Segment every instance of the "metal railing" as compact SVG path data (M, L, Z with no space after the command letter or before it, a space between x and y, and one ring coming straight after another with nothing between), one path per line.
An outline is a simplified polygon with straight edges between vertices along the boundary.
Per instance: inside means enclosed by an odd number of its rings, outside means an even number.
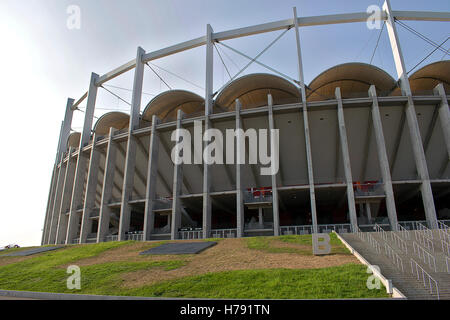
M406 254L408 253L407 244L405 241L394 232L391 232L391 238L392 242L394 242L397 247L398 247Z
M423 224L419 222L418 224L417 222L417 231L421 232L427 237L432 240L433 240L433 232L428 227Z
M413 248L414 252L418 257L420 259L425 263L429 265L434 271L435 272L437 272L436 265L436 261L435 257L421 246L414 241L413 242Z
M236 238L237 236L237 229L213 229L215 230L211 230L211 237L216 238Z
M377 224L375 224L374 228L376 232L380 234L383 239L383 240L388 241L388 236L384 229L379 225Z
M374 239L372 235L368 232L363 233L357 226L355 232L362 241L365 241L369 243L375 250L379 255L381 252L381 245Z
M199 231L196 230L192 231L179 231L179 239L183 240L196 239L202 239L203 237L203 231L197 230Z
M310 225L301 225L297 226L281 226L280 229L280 234L283 235L298 235L311 234L312 232L312 226Z
M137 241L143 241L143 232L139 232L135 233L130 233L126 234L125 238L126 240Z
M352 232L352 228L351 224L325 224L323 225L318 225L318 232L321 233L330 233L334 231L338 233L350 233Z
M446 265L447 269L447 273L449 273L450 275L450 258L447 256L445 256Z
M118 241L118 235L109 235L105 237L104 242L111 242Z
M399 223L397 223L397 228L398 226L399 233L404 239L409 240L410 238L410 234L406 228L404 227Z
M418 221L399 221L398 223L403 226L406 230L416 230L418 229L417 226L418 223L426 223L426 221L425 220L422 220Z
M280 235L297 235L312 234L313 230L312 225L299 225L295 226L280 226ZM351 224L322 224L317 226L319 233L330 233L334 231L338 233L351 233L353 232Z
M440 298L439 293L439 289L437 281L432 278L416 261L411 258L411 273L416 274L417 280L423 282L424 287L428 289L432 295L433 294L436 293L438 301Z
M450 244L444 240L441 240L442 250L443 252L446 256L450 256Z
M434 253L435 252L434 248L434 244L432 240L427 237L426 234L420 231L416 230L415 233L415 237L416 239L422 246L431 251Z
M385 253L388 258L392 259L393 264L399 269L403 272L404 272L404 269L403 262L399 255L387 244L385 244Z

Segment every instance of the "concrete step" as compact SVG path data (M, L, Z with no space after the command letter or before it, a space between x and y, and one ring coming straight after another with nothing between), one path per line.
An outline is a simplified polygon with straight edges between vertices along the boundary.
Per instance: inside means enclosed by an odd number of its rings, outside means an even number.
M394 264L384 253L384 244L386 243L380 235L372 232L370 233L373 237L381 245L382 251L379 255L374 248L366 241L362 241L357 234L340 234L348 243L372 265L377 265L384 276L392 281L393 286L397 288L409 299L437 299L437 294L431 294L428 289L425 288L422 283L418 281L415 275L411 273L411 269L409 265L409 243L408 246L408 254L401 256L399 248L388 243L400 257L403 261L404 267L404 272L398 269ZM438 283L440 299L450 299L450 281L447 280L447 274L437 275L433 277ZM408 263L405 262L408 258Z

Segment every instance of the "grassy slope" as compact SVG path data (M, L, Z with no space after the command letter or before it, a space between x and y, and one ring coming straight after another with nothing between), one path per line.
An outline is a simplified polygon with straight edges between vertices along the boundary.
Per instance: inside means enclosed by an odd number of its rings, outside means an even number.
M135 271L159 268L165 270L174 270L186 264L181 254L177 260L161 261L149 261L144 259L137 262L124 261L86 266L81 267L82 277L82 290L75 293L93 294L148 296L216 298L343 298L386 297L385 289L377 290L367 290L366 285L368 275L364 266L355 264L319 269L275 269L231 271L207 274L162 282L133 289L127 289L121 286L122 282L121 275ZM108 250L132 244L134 242L114 242L71 247L38 255L32 258L0 267L0 289L51 292L74 293L66 288L67 273L63 266L73 264L82 259L96 256ZM251 238L247 239L248 248L275 253L282 252L310 255L309 251L292 248L277 248L272 246L274 240L292 243L311 244L311 236L284 236L280 237ZM332 237L333 253L339 252L343 247L337 238ZM4 261L8 257L0 257Z

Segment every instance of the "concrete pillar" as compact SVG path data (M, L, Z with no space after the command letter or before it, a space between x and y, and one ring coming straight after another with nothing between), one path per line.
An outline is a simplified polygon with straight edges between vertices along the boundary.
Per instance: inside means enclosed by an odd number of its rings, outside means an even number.
M271 174L272 193L272 197L273 205L272 203L273 215L273 220L274 236L279 236L280 231L279 214L279 201L277 183L277 173L272 175ZM275 128L273 116L273 102L272 97L269 93L268 98L268 113L269 129L271 133ZM271 152L272 161L274 161L273 153L275 152L274 149L280 147L274 143L277 141L272 141L272 134L270 134L271 148L270 152ZM276 161L280 161L277 158Z
M53 207L53 200L56 188L57 172L57 164L55 161L55 165L53 167L49 193L48 198L47 204L46 213L44 221L44 225L42 234L41 245L43 245L47 244L49 231L49 227L51 218L51 214Z
M179 232L179 228L181 228L181 195L183 180L183 163L176 164L175 162L174 166L173 185L173 191L172 198L173 196L172 211L171 238L173 240L178 239ZM182 137L179 133L179 130L182 129L182 123L183 114L182 110L178 110L177 115L177 129L175 153L180 156L180 151L178 147Z
M46 244L55 244L56 238L57 229L59 218L59 211L61 202L62 194L63 187L66 168L66 164L64 162L64 158L61 154L59 165L58 173L56 181L55 194L53 201L52 210L50 220L48 235L47 239ZM69 150L69 157L71 153L71 150Z
M338 113L338 122L342 156L343 163L347 188L347 193L350 222L353 228L358 227L357 221L357 217L356 213L354 193L353 186L353 182L348 144L344 113L342 100L340 88L338 87L335 92L336 97L338 105L337 109Z
M369 202L368 202L366 203L365 204L366 210L366 214L368 221L368 223L371 223L372 217L371 210L371 206Z
M298 62L298 71L300 83L300 88L302 100L302 108L304 124L305 143L308 171L308 176L310 195L310 202L312 222L312 227L313 233L318 233L317 218L317 213L315 196L314 175L313 170L312 153L310 140L309 121L308 116L307 101L306 90L304 82L304 78L302 58L301 47L299 32L298 18L297 14L297 10L294 6L293 10L294 12L294 23L296 34L296 39Z
M408 96L408 101L405 110L410 136L412 146L417 170L421 181L421 193L427 222L430 228L437 228L437 218L427 165L421 136L418 123L410 86L406 70L403 56L397 32L394 18L389 0L386 0L383 6L386 16L386 24L394 59L395 64L403 95Z
M258 209L258 220L259 228L262 229L264 228L264 222L263 213L263 209L264 208L260 207Z
M377 149L377 153L381 172L386 199L386 204L387 212L391 226L391 230L396 231L398 230L398 222L395 201L393 190L389 163L387 155L383 130L380 113L375 85L372 85L369 90L369 96L372 97L372 104L371 111Z
M213 31L212 27L208 24L207 26L206 45L206 69L205 92L205 131L212 127L210 121L209 117L212 112L213 99L213 64L214 60L213 49L213 39L212 41ZM203 217L202 221L203 227L203 238L209 238L211 230L211 222L212 206L210 193L211 187L211 178L210 167L204 160L203 167ZM208 144L204 141L204 147Z
M97 242L103 242L105 238L109 233L109 227L111 214L111 210L108 205L112 198L116 162L117 144L113 141L115 130L114 128L110 128L107 151L106 153L105 168L103 180L102 193L102 197L100 205L99 221L98 226L97 238Z
M147 176L147 180L145 200L144 223L144 241L149 241L153 232L154 228L154 223L155 215L154 217L153 207L156 195L158 168L158 160L160 139L159 134L156 127L160 120L154 115L152 118L152 123L150 140L148 161Z
M88 176L86 186L85 199L83 209L83 213L81 225L80 236L80 243L86 243L88 237L91 232L92 228L92 221L90 217L95 205L96 193L98 181L98 177L100 162L100 151L96 145L97 138L97 134L94 133L89 166L88 172Z
M124 172L124 176L122 193L120 219L119 230L119 241L123 241L126 240L125 233L129 231L131 214L131 207L129 203L131 199L133 190L136 161L136 154L137 148L136 139L133 135L133 131L139 127L141 99L142 97L142 91L144 71L144 63L142 62L142 58L145 52L140 46L137 50L136 63L134 78L132 98L130 115L129 130Z
M66 239L66 233L67 231L69 218L66 214L70 207L70 203L72 194L76 164L76 159L72 157L72 155L69 151L69 158L67 164L65 173L63 189L61 198L61 202L59 210L59 219L57 231L56 242L58 244L64 244Z
M242 145L242 141L239 133L242 128L242 120L240 114L241 104L238 98L235 104L235 122L236 132L239 132L236 136L236 162L235 166L236 170L236 207L237 229L237 237L239 238L244 236L244 231L245 226L244 213L245 210L244 205L244 188L242 184L243 182L243 164L240 164L239 158L240 160L243 152L245 158L245 150Z
M443 132L444 138L446 145L448 159L447 166L450 161L450 112L446 93L443 84L439 83L434 90L435 95L439 95L441 98L441 102L439 108L439 118Z
M96 73L92 73L90 83L87 100L84 122L83 129L80 140L79 151L77 163L71 202L70 209L69 221L66 239L66 244L71 244L76 237L79 229L80 215L77 211L82 208L83 204L82 200L83 198L84 184L86 176L86 171L88 163L86 155L81 150L88 144L90 140L94 114L98 88L96 82L99 77Z
M58 162L63 154L67 149L67 144L68 138L70 134L73 115L73 109L74 99L68 98L66 106L65 114L64 119L61 126L60 133L56 155L55 160L55 165L53 171L47 206L46 215L42 240L42 245L48 241L48 236L50 227L50 223L49 223L53 209L54 197L55 190L57 177L55 175L55 169Z

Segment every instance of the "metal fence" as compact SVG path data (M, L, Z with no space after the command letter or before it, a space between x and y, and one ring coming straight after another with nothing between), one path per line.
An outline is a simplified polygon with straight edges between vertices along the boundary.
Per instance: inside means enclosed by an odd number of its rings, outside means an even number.
M436 265L436 261L435 257L421 246L414 241L413 242L413 246L414 254L425 263L429 265L434 271L435 272L437 272Z
M237 229L213 229L215 230L211 230L211 237L216 238L236 238L237 236Z
M439 293L439 289L437 281L432 278L418 263L411 258L411 273L416 274L417 280L423 282L424 287L428 289L429 290L431 294L436 294L438 301L440 298Z
M280 226L280 235L297 235L312 234L313 230L312 225L299 225L295 226ZM319 233L330 233L334 231L338 233L351 233L353 232L351 224L322 224L317 226Z
M203 231L198 230L195 230L191 231L179 231L179 239L183 240L196 239L203 239Z
M394 265L403 272L404 272L404 269L403 262L399 255L394 251L392 247L391 247L387 244L385 244L385 253L387 257L391 259Z

